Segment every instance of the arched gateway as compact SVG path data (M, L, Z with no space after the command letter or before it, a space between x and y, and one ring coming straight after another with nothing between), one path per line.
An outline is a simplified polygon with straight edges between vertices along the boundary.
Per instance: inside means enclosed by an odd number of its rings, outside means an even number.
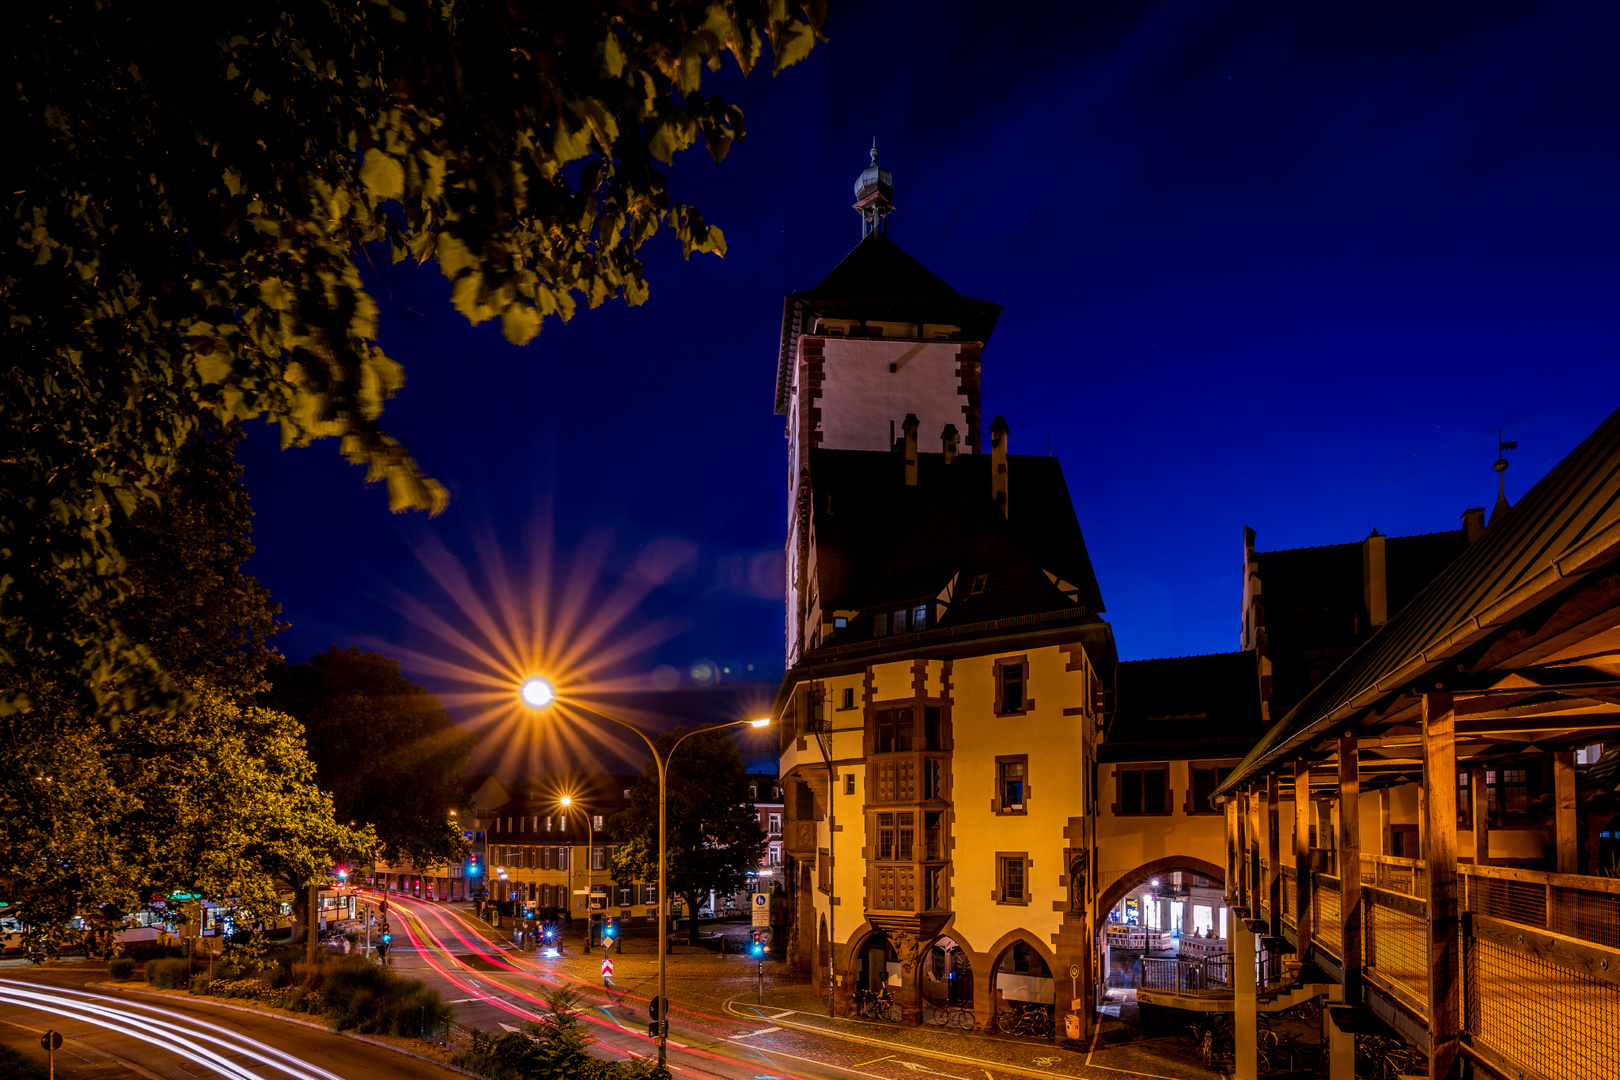
M1100 1010L1111 1012L1121 1004L1134 1000L1147 964L1169 958L1199 962L1216 961L1228 952L1227 942L1238 924L1224 903L1224 871L1208 861L1190 856L1170 856L1145 863L1120 876L1099 895L1094 932L1102 976Z

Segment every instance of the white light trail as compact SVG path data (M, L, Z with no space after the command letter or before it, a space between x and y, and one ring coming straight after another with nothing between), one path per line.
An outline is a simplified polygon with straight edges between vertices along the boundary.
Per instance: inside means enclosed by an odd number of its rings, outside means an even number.
M147 1004L66 989L42 990L35 983L0 978L0 1001L75 1019L158 1046L236 1080L262 1080L261 1074L241 1067L201 1043L207 1043L244 1056L298 1080L343 1080L338 1075L308 1063L293 1055L208 1022ZM167 1032L167 1038L152 1032Z

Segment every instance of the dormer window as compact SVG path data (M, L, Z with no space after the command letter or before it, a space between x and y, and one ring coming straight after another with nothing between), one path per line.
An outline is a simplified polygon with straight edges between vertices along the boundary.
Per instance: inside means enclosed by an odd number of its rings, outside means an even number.
M927 625L927 605L920 605L913 608L911 612L911 624L913 631L919 632L925 629Z
M892 630L893 634L897 635L905 633L907 629L907 612L904 608L894 612L892 616Z

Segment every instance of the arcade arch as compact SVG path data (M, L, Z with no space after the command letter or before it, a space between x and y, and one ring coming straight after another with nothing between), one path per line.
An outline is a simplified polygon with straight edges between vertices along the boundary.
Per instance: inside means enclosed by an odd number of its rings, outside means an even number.
M1103 989L1100 1011L1112 1012L1122 1003L1135 998L1142 958L1178 956L1184 959L1205 960L1228 952L1228 940L1239 924L1224 900L1224 871L1210 862L1190 856L1173 856L1149 862L1117 878L1099 897L1095 932Z

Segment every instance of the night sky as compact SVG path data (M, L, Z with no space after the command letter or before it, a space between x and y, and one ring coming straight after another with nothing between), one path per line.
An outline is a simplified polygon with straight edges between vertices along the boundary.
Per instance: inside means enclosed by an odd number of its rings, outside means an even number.
M1075 4L1044 21L1008 18L1008 5L834 4L827 43L778 78L724 76L714 87L744 106L750 133L718 167L697 149L676 159L670 189L726 231L729 254L683 261L669 233L645 249L650 302L586 311L520 349L453 313L438 269L378 268L383 346L406 366L407 384L383 418L453 495L443 516L395 515L330 441L284 454L265 425L253 425L241 455L257 512L253 572L285 607L281 651L299 661L335 642L406 654L408 673L436 691L456 687L426 656L465 661L408 597L455 628L473 626L457 595L497 607L520 593L536 550L554 548L557 582L588 588L568 605L578 621L628 596L605 641L635 643L611 668L621 683L694 687L693 666L705 662L747 702L768 701L782 672L781 550L786 520L784 422L772 409L782 295L815 285L860 238L850 190L874 135L897 187L890 236L958 290L1006 305L983 359L984 417L1007 416L1013 453L1055 453L1062 461L1123 659L1225 651L1239 644L1242 526L1254 526L1262 550L1454 529L1464 508L1494 501L1497 429L1520 446L1505 477L1514 500L1616 407L1620 205L1620 5ZM462 567L472 585L443 589L444 566Z

